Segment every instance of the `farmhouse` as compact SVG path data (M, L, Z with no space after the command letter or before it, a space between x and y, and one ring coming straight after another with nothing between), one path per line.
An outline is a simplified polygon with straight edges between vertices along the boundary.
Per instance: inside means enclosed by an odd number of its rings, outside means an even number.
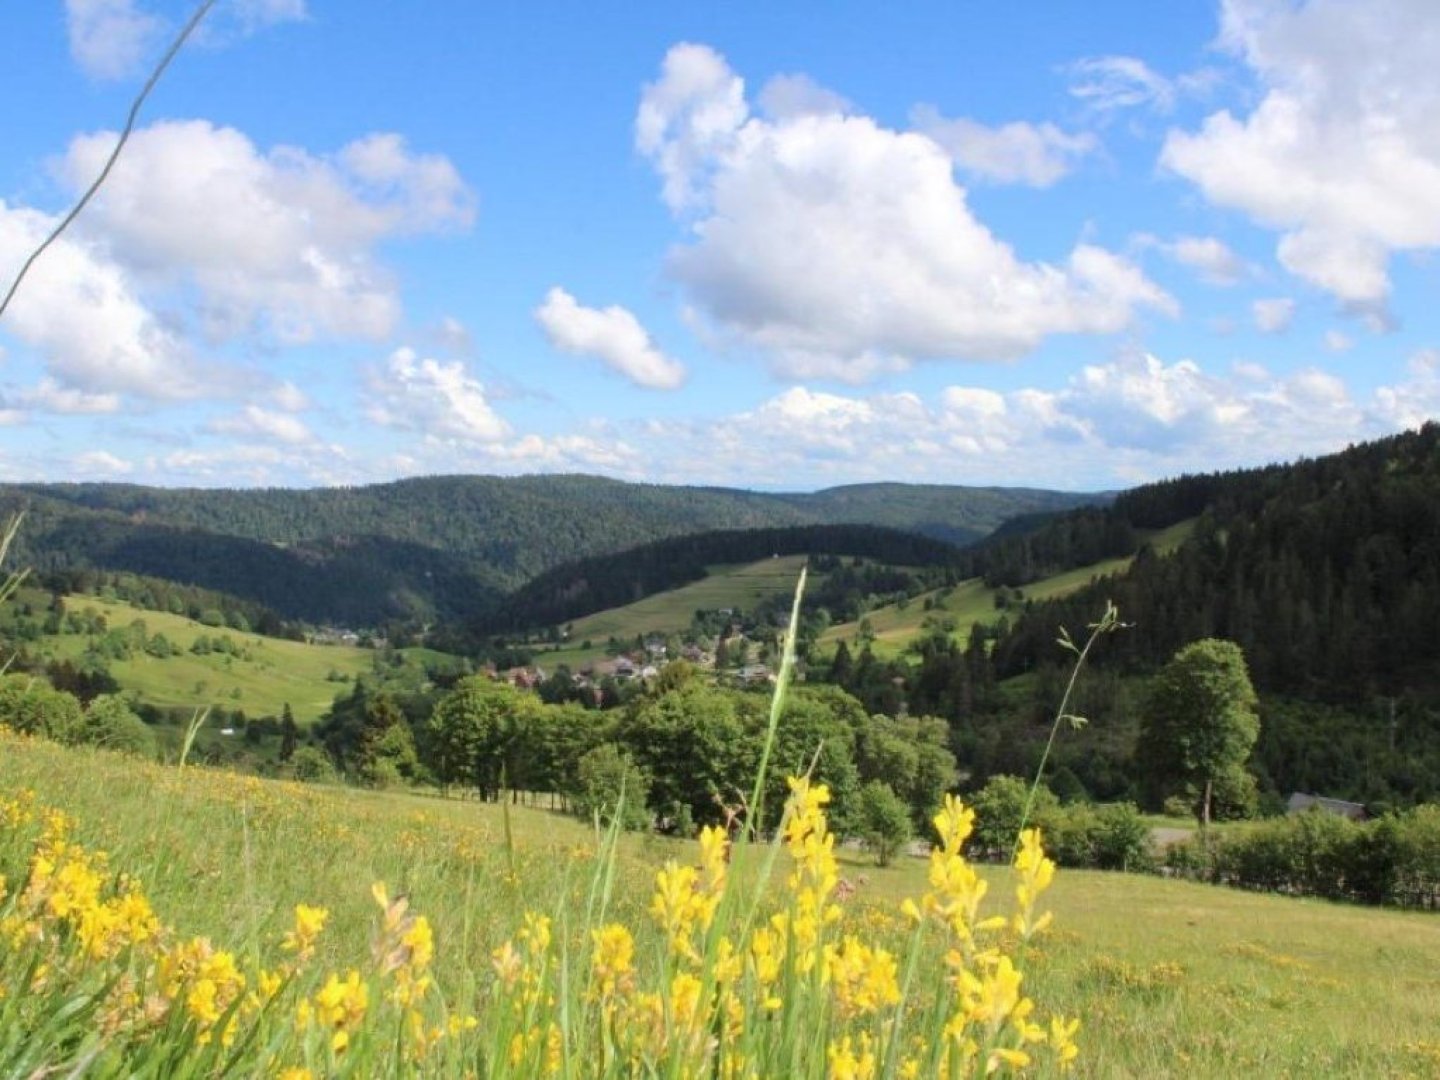
M1287 801L1287 813L1291 814L1304 812L1314 808L1356 821L1366 821L1369 816L1363 804L1337 799L1295 792Z

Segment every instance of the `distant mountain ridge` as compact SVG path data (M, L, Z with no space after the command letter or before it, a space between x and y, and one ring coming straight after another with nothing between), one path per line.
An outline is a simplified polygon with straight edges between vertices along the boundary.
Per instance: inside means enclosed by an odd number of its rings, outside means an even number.
M26 507L29 517L13 555L39 571L88 567L151 574L259 600L287 617L372 625L394 618L466 618L499 602L500 597L556 565L675 537L717 530L844 524L883 525L954 543L972 543L1017 514L1050 513L1104 501L1104 497L1024 488L889 484L850 485L811 493L767 493L738 489L637 484L575 473L516 477L474 476L423 477L360 487L313 489L168 489L125 484L16 484L0 486L0 512Z

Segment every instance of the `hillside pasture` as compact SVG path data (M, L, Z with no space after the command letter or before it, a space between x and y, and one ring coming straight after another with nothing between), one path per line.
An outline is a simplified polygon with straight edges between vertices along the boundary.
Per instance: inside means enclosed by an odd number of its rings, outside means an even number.
M596 867L594 830L539 809L474 802L276 783L203 770L165 769L91 751L78 751L0 734L0 790L34 789L41 804L61 807L77 818L76 839L109 852L113 867L137 874L160 915L181 933L210 935L218 947L269 955L298 902L324 904L331 913L316 960L330 970L366 960L377 913L368 886L382 880L434 923L436 983L450 1002L484 1002L491 981L490 952L515 932L527 907L550 913L568 948L582 948L585 897ZM1022 958L1025 991L1043 1009L1081 1017L1079 1075L1100 1077L1431 1076L1440 1068L1440 923L1434 916L1293 900L1155 878L1066 870L1044 898L1055 924ZM842 925L901 950L909 932L896 905L925 890L925 862L913 858L879 870L859 851L846 849L840 870L848 882ZM639 968L656 963L662 945L647 910L658 866L667 858L693 863L695 845L651 837L624 837L607 916L636 927ZM985 911L1005 910L1014 883L1004 868L981 868L992 884ZM19 852L0 835L0 872L24 875Z
M646 597L625 606L608 609L573 621L565 647L537 655L537 661L549 665L564 663L573 666L605 655L605 642L612 636L628 645L637 635L678 633L690 626L695 611L728 608L744 611L769 598L792 595L805 556L779 556L739 565L707 567L707 577L676 589ZM589 649L582 648L586 639L592 643Z
M66 611L81 613L90 610L103 617L109 630L123 629L140 620L149 635L163 634L176 653L163 659L137 652L128 659L111 659L107 665L123 691L148 704L164 707L222 706L228 710L243 709L249 717L279 715L287 702L301 725L315 721L328 709L336 694L360 674L371 669L376 654L373 650L341 645L314 645L206 625L182 616L140 609L123 602L107 601L87 594L65 597ZM91 643L91 634L62 634L45 637L31 646L37 654L56 659L79 660ZM237 652L193 653L192 646L200 638L229 638Z
M952 625L951 636L964 645L976 624L994 625L1006 612L996 605L997 590L987 587L981 579L973 578L947 589L935 590L916 596L901 604L887 604L864 614L874 636L872 651L880 658L891 659L901 654L913 642L925 634L927 621L937 625L943 621ZM1077 591L1097 579L1122 574L1134 559L1128 555L1073 569L1030 583L1021 589L1024 599L1040 601L1058 598ZM1149 535L1147 540L1161 556L1173 551L1193 532L1194 521L1186 521ZM818 641L823 649L832 650L842 641L853 644L860 633L860 619L830 626Z

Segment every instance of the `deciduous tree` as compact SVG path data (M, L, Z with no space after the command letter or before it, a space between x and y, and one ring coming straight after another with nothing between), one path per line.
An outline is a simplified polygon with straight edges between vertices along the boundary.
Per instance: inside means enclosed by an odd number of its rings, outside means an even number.
M1215 784L1244 765L1260 733L1255 695L1240 646L1232 642L1208 637L1183 647L1153 680L1143 713L1136 755L1139 767L1159 796L1190 785L1200 794L1198 816L1203 828L1209 824Z

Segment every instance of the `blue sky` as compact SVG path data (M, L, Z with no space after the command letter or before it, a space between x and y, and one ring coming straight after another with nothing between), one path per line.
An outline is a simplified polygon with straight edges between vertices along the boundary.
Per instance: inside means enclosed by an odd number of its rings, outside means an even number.
M1427 0L1256 0L1001 4L497 5L316 0L222 0L161 82L103 193L37 267L0 323L0 478L237 486L360 483L426 473L582 471L650 481L794 490L885 479L1101 490L1179 473L1313 455L1414 425L1440 411L1440 65L1440 10ZM174 0L72 0L18 5L0 42L0 283L97 171L145 74L190 10Z

